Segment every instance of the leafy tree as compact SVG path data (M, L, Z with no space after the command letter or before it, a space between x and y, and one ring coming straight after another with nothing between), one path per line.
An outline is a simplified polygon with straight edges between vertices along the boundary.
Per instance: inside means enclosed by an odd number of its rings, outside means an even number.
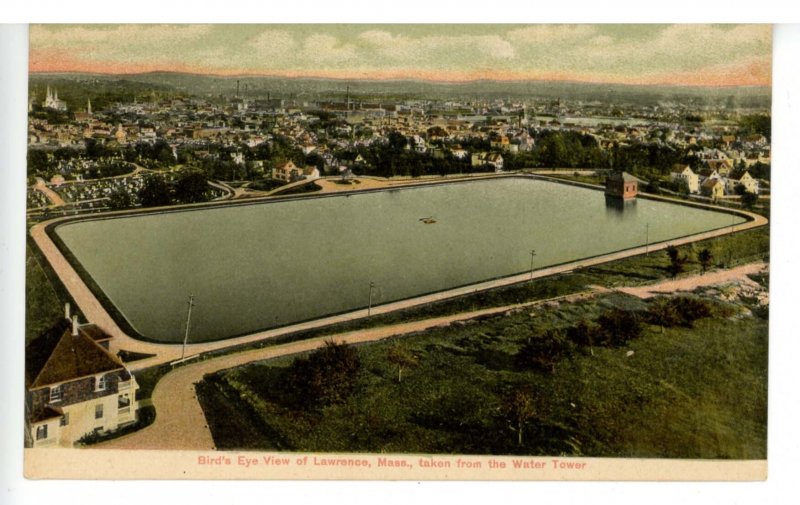
M505 398L501 408L504 417L508 423L510 429L517 433L517 443L518 447L523 447L523 435L525 426L537 415L534 396L530 391L523 389L515 389L509 396Z
M682 178L675 180L675 191L680 195L685 197L689 195L690 191L688 181Z
M175 197L178 202L187 203L203 202L209 199L210 192L207 178L205 174L198 172L192 172L181 178L177 183L175 187Z
M407 349L395 343L389 350L387 356L388 361L397 367L398 371L398 383L402 381L402 373L404 368L410 368L416 366L418 362L417 357Z
M132 195L123 189L117 189L109 195L108 205L112 209L116 210L129 208L134 206L134 200Z
M667 268L667 270L674 279L679 273L683 272L686 260L686 256L681 256L679 250L673 246L669 246L666 250L670 263Z
M48 169L49 161L47 153L42 150L29 148L27 155L27 167L29 175L46 175Z
M752 209L758 201L759 197L757 193L750 192L745 190L741 197L741 201L744 208L748 209Z
M360 373L361 365L359 356L355 348L345 343L336 343L328 339L323 347L313 352L306 357L296 358L290 366L287 375L287 385L289 390L293 392L295 400L299 406L304 408L324 406L343 402L355 391Z
M704 248L698 252L698 260L700 264L702 269L702 273L706 273L707 269L711 265L713 260L713 256L711 252L708 248Z
M149 207L169 205L172 200L171 189L167 183L162 179L158 177L150 177L145 180L143 185L138 194L139 199L143 207Z

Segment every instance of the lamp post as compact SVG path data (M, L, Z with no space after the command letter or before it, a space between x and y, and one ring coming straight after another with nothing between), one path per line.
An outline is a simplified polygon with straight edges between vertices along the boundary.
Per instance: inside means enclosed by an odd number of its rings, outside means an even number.
M187 316L186 326L182 349L181 359L183 359L185 355L185 351L189 334L190 327L190 323L192 311L192 307L195 306L193 300L194 296L193 294L189 296Z
M368 316L372 315L371 314L372 296L373 296L374 282L370 281L369 288L369 293L368 312Z
M530 270L530 281L534 280L533 279L533 277L534 257L536 256L536 251L531 249L530 253L531 257Z

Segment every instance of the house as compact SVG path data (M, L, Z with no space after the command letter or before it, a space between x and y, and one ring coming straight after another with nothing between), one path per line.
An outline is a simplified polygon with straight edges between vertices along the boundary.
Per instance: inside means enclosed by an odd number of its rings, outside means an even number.
M700 182L701 180L701 184L710 179L721 179L722 177L718 171L714 169L710 168L703 168L697 172Z
M715 170L721 175L727 175L733 167L733 162L729 159L710 159L705 162L710 169Z
M78 325L77 315L71 317L67 303L64 318L50 331L30 343L26 350L26 406L25 447L71 447L84 436L95 433L104 434L136 422L138 406L136 399L137 383L133 376L119 360L108 351L108 341L112 338L95 324Z
M456 145L451 146L450 151L453 156L458 159L464 159L468 156L468 151L458 144L454 144Z
M503 160L502 155L498 153L482 152L478 153L473 153L471 160L472 167L488 165L493 166L496 172L502 171L503 167Z
M303 176L308 179L315 179L320 177L320 172L318 168L314 166L305 166L302 171Z
M638 192L638 179L631 175L625 172L615 172L608 176L606 180L605 194L612 197L628 200L636 197Z
M742 185L747 192L758 194L759 190L758 181L751 176L748 171L739 171L729 174L726 180L726 191L730 194L735 194L737 185Z
M699 193L699 179L697 174L692 171L689 165L685 165L675 164L671 170L670 177L672 181L682 180L686 181L690 193Z
M720 178L709 178L711 177L705 179L701 186L701 194L705 196L709 197L713 200L717 200L723 197L725 193L725 185Z
M297 167L291 160L273 168L272 175L273 179L289 182L296 180L301 174L302 170Z

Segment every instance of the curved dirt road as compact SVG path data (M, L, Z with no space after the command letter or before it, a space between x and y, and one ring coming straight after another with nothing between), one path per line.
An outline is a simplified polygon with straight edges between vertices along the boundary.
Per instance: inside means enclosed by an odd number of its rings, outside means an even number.
M555 300L574 301L587 298L607 290L600 288L594 290L572 294L561 297L481 310L382 327L355 331L332 336L321 337L228 355L184 366L166 374L157 384L152 394L152 403L156 410L156 418L153 424L135 433L94 446L98 448L119 449L164 449L205 450L214 449L212 438L195 393L195 385L207 374L257 361L309 351L323 346L326 339L355 344L381 340L477 317L551 302Z

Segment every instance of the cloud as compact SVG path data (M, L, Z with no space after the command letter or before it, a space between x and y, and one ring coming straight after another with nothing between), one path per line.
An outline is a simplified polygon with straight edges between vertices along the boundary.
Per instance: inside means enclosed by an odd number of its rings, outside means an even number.
M63 71L73 64L75 69L121 68L161 70L189 68L202 73L248 73L282 75L335 75L339 77L389 76L395 78L436 78L440 75L455 79L506 78L557 78L615 82L642 82L655 78L692 80L692 76L713 76L714 83L740 69L748 80L768 83L771 58L771 26L765 25L550 25L519 26L495 25L134 25L33 25L30 30L31 68L40 71L56 67Z
M249 41L247 45L255 51L257 57L261 58L266 57L277 57L282 58L289 55L297 49L297 44L294 37L288 31L267 29Z

